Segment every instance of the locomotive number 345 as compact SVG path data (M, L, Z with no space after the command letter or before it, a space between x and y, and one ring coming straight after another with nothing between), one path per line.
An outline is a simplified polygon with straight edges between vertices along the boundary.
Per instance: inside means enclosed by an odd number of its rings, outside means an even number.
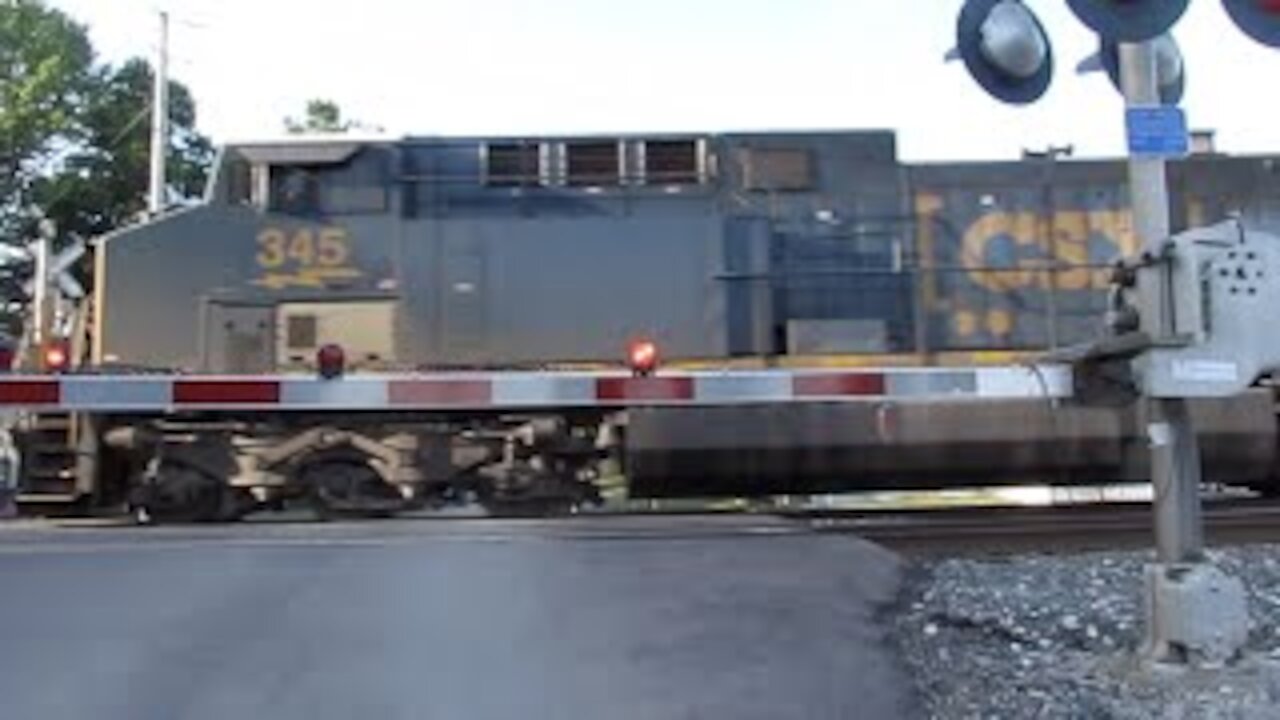
M347 265L351 257L350 234L342 227L327 227L318 229L302 228L292 231L279 228L266 228L257 235L258 251L255 259L259 267L265 270L276 270L290 264L303 268L333 268Z

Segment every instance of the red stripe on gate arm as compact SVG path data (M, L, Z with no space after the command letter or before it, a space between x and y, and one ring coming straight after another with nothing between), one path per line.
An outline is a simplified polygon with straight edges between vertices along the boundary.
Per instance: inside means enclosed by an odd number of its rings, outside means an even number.
M488 380L397 380L389 382L388 395L390 404L395 405L446 406L488 406L493 404L492 382Z
M7 379L0 382L0 405L58 405L61 399L60 384L58 380L29 380Z
M693 377L636 377L630 378L616 377L614 378L599 378L596 382L596 396L599 401L624 401L629 400L652 401L671 401L692 400L695 394Z
M881 395L886 394L886 379L884 373L831 373L798 375L793 378L793 396L798 397Z
M246 404L259 405L280 403L281 387L279 381L269 380L222 380L204 379L202 380L175 380L173 388L173 403L178 404Z

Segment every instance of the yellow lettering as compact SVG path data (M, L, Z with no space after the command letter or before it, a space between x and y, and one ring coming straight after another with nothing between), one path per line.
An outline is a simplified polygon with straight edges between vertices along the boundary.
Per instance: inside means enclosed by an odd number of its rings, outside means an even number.
M1062 211L1055 215L1052 229L1053 237L1053 245L1049 248L1045 248L1046 254L1056 260L1055 265L1060 268L1056 278L1056 287L1060 290L1084 290L1091 287L1093 274L1088 267L1082 267L1089 263L1089 247L1090 233L1086 213L1078 211ZM1047 281L1045 287L1049 286Z
M1115 245L1118 256L1129 255L1137 252L1137 243L1136 234L1133 226L1132 213L1128 210L1101 210L1088 213L1091 232L1106 238Z
M350 257L349 235L344 228L330 227L321 230L318 235L318 251L317 258L319 266L334 267L345 265Z
M942 196L933 193L921 192L915 196L915 209L917 220L916 252L921 264L918 270L922 272L920 290L920 301L928 311L938 311L938 275L932 271L937 265L935 237L936 214L945 207Z
M1030 212L1007 213L1000 212L985 215L970 226L962 239L961 254L961 264L970 270L969 276L974 283L992 292L1004 292L1028 287L1036 280L1034 271L1018 269L1017 264L1010 269L992 267L988 263L986 255L987 246L997 237L1008 237L1017 245L1035 245L1037 234L1037 217Z
M971 337L975 334L978 328L978 319L977 314L969 310L959 310L954 313L952 317L953 327L955 332L958 336L966 338Z
M1058 269L1056 283L1060 291L1083 291L1105 287L1107 270L1085 267L1091 263L1090 242L1096 235L1115 245L1114 256L1132 253L1137 245L1129 210L1063 210L1054 214L1051 225L1034 212L993 212L981 217L971 225L963 236L961 264L969 270L968 276L978 286L995 293L1014 291L1034 287L1049 289L1049 259ZM988 247L999 237L1007 238L1017 247L1036 247L1040 258L1021 257L1008 269L993 267L988 259Z
M345 229L338 227L328 227L319 229L303 228L291 232L280 228L266 228L257 235L259 250L255 258L258 265L262 270L277 270L287 265L296 266L298 273L317 268L344 268L351 262L350 236Z
M288 252L288 257L304 267L308 267L314 264L315 256L315 243L314 233L309 229L304 228L297 231L289 243Z
M259 266L265 269L278 268L286 262L286 234L280 229L267 229L258 234L257 240L261 250L256 254L256 260Z

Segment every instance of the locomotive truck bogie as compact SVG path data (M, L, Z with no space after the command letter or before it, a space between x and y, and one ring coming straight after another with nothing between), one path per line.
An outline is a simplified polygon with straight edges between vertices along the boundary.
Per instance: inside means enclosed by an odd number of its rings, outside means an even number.
M616 450L599 444L602 417L528 416L420 417L352 414L346 417L281 415L267 421L255 417L119 418L103 434L104 446L127 460L113 465L129 467L128 477L100 478L101 485L127 485L131 508L147 519L210 521L237 519L252 511L306 504L322 517L337 515L383 515L474 502L504 515L518 508L567 511L585 503L599 502L596 465Z

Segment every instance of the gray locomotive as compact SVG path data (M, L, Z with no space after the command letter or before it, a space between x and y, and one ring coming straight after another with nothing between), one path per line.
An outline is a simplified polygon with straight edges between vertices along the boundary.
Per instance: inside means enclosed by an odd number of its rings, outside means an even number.
M722 367L1009 363L1093 336L1104 310L1107 266L1135 246L1120 162L1029 159L1020 162L935 165L901 164L889 131L519 138L306 138L229 146L221 152L204 203L101 238L96 245L94 294L80 371L174 372L248 375L313 370L321 346L340 345L351 367L364 372L565 368L616 364L631 339L653 338L669 364ZM877 408L833 406L638 410L622 417L571 413L527 418L474 414L73 418L35 425L42 442L65 429L76 458L92 446L93 466L29 474L26 497L133 503L186 516L222 517L305 494L323 508L377 511L471 496L496 508L560 506L592 500L601 462L622 461L634 495L747 494L1018 481L1035 478L1066 482L1138 476L1144 454L1133 421L1112 410L1047 414L1037 402L900 409L899 448L846 429L874 426ZM1280 221L1276 158L1201 154L1174 166L1175 227L1201 225L1239 212L1261 226ZM1269 396L1203 408L1209 459L1246 484L1266 485L1275 464L1275 420ZM992 452L1009 460L991 468Z

